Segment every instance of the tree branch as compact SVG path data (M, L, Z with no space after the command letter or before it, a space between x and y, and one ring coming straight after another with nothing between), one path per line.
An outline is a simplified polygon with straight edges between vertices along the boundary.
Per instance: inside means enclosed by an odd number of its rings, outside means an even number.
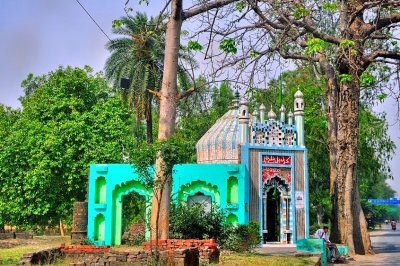
M146 90L151 94L152 94L157 97L160 98L161 96L160 92L154 90L148 89Z
M376 22L372 22L365 25L365 27L364 36L367 37L371 35L371 34L384 28L392 24L400 22L400 13L396 13L392 15L391 16L382 18L377 20Z
M195 7L194 7L183 12L183 20L185 20L204 12L208 11L212 9L221 7L229 4L235 2L240 1L238 0L216 0L209 3L205 3L202 5Z
M196 91L197 91L197 88L196 87L193 87L189 88L190 89L184 91L177 94L177 99L178 101L189 96Z
M393 52L382 50L375 50L368 55L364 57L364 61L371 63L372 62L376 59L379 58L384 58L400 60L400 53L398 52Z

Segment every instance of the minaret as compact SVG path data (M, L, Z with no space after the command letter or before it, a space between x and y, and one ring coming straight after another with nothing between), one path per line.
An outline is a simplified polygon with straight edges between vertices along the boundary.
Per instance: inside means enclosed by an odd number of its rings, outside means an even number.
M236 91L235 96L235 97L232 101L232 109L238 109L239 107L239 100L240 96L238 91Z
M297 132L297 145L301 147L305 147L304 136L304 101L302 92L299 90L295 93L294 98L294 110L295 124Z
M240 140L242 145L247 144L249 141L249 123L250 117L248 109L248 101L243 97L241 101L240 100L239 113L239 118L240 136Z
M282 105L280 109L280 121L283 123L285 123L285 113L286 109L284 105Z
M272 109L272 105L271 108L271 109L268 113L268 120L270 120L274 121L276 119L276 115Z
M258 121L258 116L259 114L256 109L252 114L254 124L255 123L259 122Z
M288 117L288 125L293 125L293 113L290 111L289 110Z
M260 114L260 122L263 123L265 122L265 114L266 106L265 108L264 104L261 104L259 108Z

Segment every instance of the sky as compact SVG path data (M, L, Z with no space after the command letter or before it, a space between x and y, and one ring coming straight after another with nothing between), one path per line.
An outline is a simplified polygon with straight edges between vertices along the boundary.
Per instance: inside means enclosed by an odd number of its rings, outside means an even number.
M0 0L0 103L15 108L20 107L19 97L23 94L20 84L30 72L36 75L45 74L59 66L71 66L82 67L89 64L95 71L102 71L109 54L105 47L108 39L98 28L75 0ZM112 21L124 14L124 8L126 0L79 0L109 37L112 38ZM400 125L395 123L395 113L396 109L394 100L388 100L381 105L375 107L376 112L386 111L390 126L389 132L397 146L396 153L391 163L390 163L395 179L388 182L397 192L400 197ZM136 11L146 12L151 15L157 15L165 0L150 0L150 6L136 4L138 0L131 0L129 4Z

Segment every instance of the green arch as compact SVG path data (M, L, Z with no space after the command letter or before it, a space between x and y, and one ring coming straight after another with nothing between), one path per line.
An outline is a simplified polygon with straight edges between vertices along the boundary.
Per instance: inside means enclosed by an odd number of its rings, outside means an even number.
M105 177L101 176L97 178L95 184L95 203L98 204L105 204L106 202L106 181Z
M178 201L181 202L187 202L189 196L192 196L199 192L200 192L207 196L211 196L212 200L213 203L220 204L220 194L217 186L210 183L206 183L205 181L198 180L190 183L185 184L187 185L182 185L180 190L178 194Z
M146 202L148 202L151 194L151 190L146 188L141 182L135 180L131 180L116 186L112 194L112 211L113 209L112 217L112 221L111 244L114 245L121 245L122 225L122 200L123 196L128 194L132 192L138 193L140 195L145 197ZM147 207L146 209L146 217L147 215Z
M238 180L236 177L232 176L228 178L227 185L227 203L238 203Z
M105 216L102 214L98 214L95 218L95 227L94 240L97 241L104 241L105 239Z
M227 224L238 225L238 219L237 215L236 215L232 213L231 213L227 216L226 221Z

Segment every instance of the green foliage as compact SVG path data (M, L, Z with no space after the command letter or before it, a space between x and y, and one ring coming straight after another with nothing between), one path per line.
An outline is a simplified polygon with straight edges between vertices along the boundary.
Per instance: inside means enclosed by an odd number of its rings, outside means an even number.
M235 4L235 9L240 12L241 12L246 8L246 4L245 1L240 1Z
M172 176L173 166L176 164L188 163L191 159L193 149L190 142L183 141L177 134L165 141L157 141L151 144L141 144L132 151L131 162L135 167L135 170L142 182L149 188L158 188L158 184L154 183L155 163L156 158L159 156L163 158L163 162L161 166L163 172L167 175Z
M382 94L377 95L377 99L382 103L387 97L388 95L386 93L382 93Z
M122 162L123 156L128 156L134 142L129 131L130 116L123 106L119 96L112 94L107 85L100 75L90 73L90 68L81 69L68 67L61 68L37 78L30 75L22 84L31 84L31 80L40 80L37 87L22 99L22 111L9 111L8 118L4 123L9 123L6 128L0 131L7 133L0 148L0 218L3 222L20 226L57 224L60 218L65 219L71 215L73 202L85 200L87 185L87 172L90 163L115 162Z
M398 220L399 218L399 212L390 212L391 207L388 205L377 205L370 203L366 200L362 200L361 203L363 211L367 221L368 228L374 229L376 225L383 223L386 220L393 220L391 219Z
M178 122L175 135L183 142L187 143L187 148L192 154L188 162L196 162L196 153L195 146L197 142L218 119L230 109L234 95L232 90L228 83L225 82L221 83L220 87L211 88L200 85L206 81L199 78L196 82L200 89L196 93L185 99L179 102L178 111Z
M369 72L364 72L360 77L360 83L362 87L365 87L374 85L376 82L376 77Z
M211 238L215 239L219 242L223 236L225 224L225 214L216 206L212 206L210 212L205 212L203 204L193 204L192 206L181 204L177 205L172 205L170 217L170 234L172 238L185 239L207 239Z
M350 82L354 79L353 78L352 75L348 74L340 74L339 76L339 80L341 83Z
M164 58L165 36L165 28L161 27L157 27L158 17L149 17L144 13L137 13L133 16L124 16L114 22L113 33L120 36L106 43L106 47L111 53L105 64L105 76L108 81L112 83L115 90L122 92L124 101L130 111L135 111L136 121L146 119L147 142L151 143L153 140L153 110L156 106L152 95L148 90L156 91L160 89L162 79ZM179 55L181 59L186 62L191 61L192 65L197 66L187 50ZM120 82L121 78L129 78L130 82L130 87L126 89L120 88ZM181 80L188 77L182 66L178 65L178 79ZM196 50L200 48L195 42L190 45Z
M340 41L339 46L342 47L351 47L355 45L355 42L354 41L345 39L345 40Z
M250 57L253 58L255 58L259 56L261 54L259 52L255 51L251 51L250 53Z
M219 46L220 49L225 52L228 53L236 54L237 52L236 43L234 39L226 39L222 40Z
M298 19L308 16L310 13L310 11L302 7L298 7L300 8L296 8L294 13L294 17L297 19Z
M113 20L112 23L112 28L122 27L121 26L123 25L123 21L121 20Z
M189 50L200 51L204 48L203 47L198 41L189 40L188 44L188 48Z
M322 52L327 46L326 42L324 40L317 38L313 38L306 41L307 48L306 46L305 53L306 55L315 53L320 52Z
M239 225L233 229L226 240L224 247L229 250L241 252L250 251L254 248L261 242L260 229L258 222L251 221L247 224L243 225Z
M338 4L334 3L329 3L329 2L327 3L323 3L322 6L323 9L329 11L337 11L338 9Z

